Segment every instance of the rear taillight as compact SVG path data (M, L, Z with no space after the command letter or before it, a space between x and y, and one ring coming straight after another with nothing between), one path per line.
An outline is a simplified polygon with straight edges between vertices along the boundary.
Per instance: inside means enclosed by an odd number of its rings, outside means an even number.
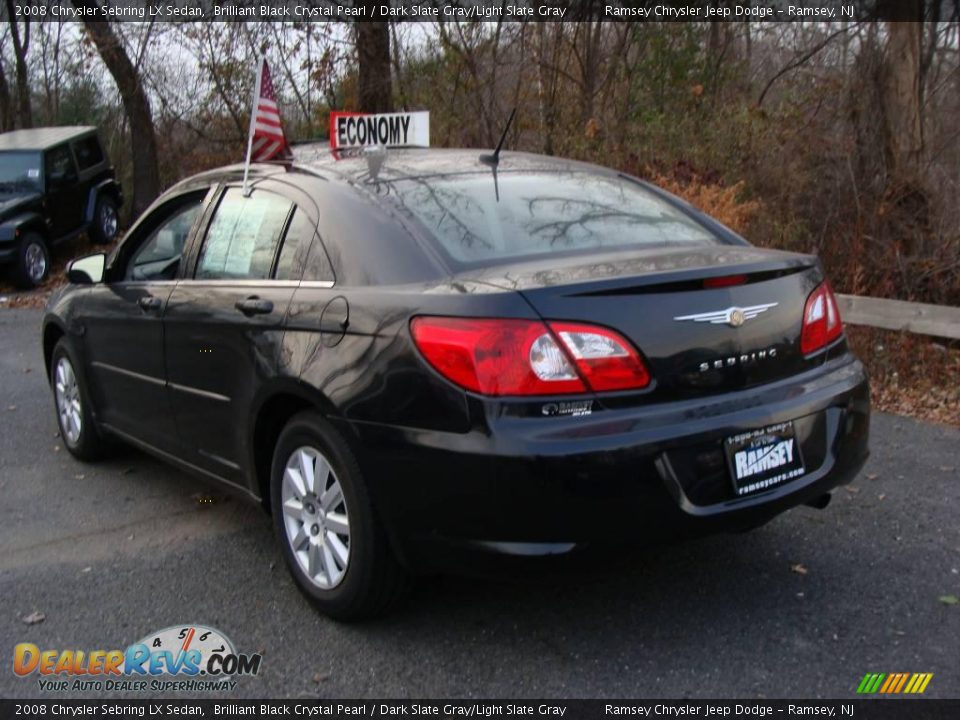
M428 363L447 379L468 390L487 395L553 395L644 388L650 383L650 375L639 354L625 338L610 329L580 323L480 318L418 317L411 322L411 332L416 345Z
M801 350L803 354L809 354L821 349L842 335L843 331L841 319L837 302L829 283L825 281L812 292L807 299L804 310L801 338Z

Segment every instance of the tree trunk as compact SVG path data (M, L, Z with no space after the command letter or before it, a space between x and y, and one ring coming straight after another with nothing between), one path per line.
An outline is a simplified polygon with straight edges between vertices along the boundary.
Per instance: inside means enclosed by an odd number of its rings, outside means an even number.
M160 189L157 146L150 105L140 75L108 22L84 20L84 27L94 42L103 61L113 77L119 91L129 125L132 149L133 181L132 214L135 218L156 198ZM75 7L91 9L97 6L97 0L72 0Z
M6 132L14 129L14 115L9 87L4 69L0 61L0 131Z
M390 36L389 22L355 22L356 42L359 64L359 79L358 88L360 112L393 112L391 69ZM367 0L363 3L371 9L377 3Z
M29 48L30 32L30 25L29 20L23 21L24 29L22 37L15 16L15 9L13 0L6 0L6 4L14 52L17 101L17 111L16 124L22 128L33 128L33 122L26 56Z
M921 42L923 28L922 23L910 22L888 22L887 27L888 37L884 64L883 87L885 130L885 150L889 174L894 178L912 177L916 172L923 158L924 142L922 107Z

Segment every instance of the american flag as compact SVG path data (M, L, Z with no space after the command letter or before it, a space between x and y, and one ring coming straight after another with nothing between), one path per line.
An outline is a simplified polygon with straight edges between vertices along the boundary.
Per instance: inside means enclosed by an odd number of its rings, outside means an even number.
M255 162L263 162L279 157L289 157L289 148L284 135L275 92L266 60L261 61L258 95L255 99L252 119L250 153L250 158Z

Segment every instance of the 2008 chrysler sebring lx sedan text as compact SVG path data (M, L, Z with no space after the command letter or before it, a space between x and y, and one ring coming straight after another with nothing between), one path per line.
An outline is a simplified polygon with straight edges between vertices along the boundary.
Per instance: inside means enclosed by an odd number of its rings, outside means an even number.
M43 323L43 345L63 439L74 456L86 460L100 456L108 439L119 438L235 489L269 507L287 564L300 588L332 617L356 617L382 611L412 574L456 569L490 557L559 555L639 541L755 527L798 503L824 507L830 490L853 479L868 455L869 392L863 365L848 351L835 298L815 257L756 248L681 201L637 179L590 165L520 153L481 159L475 151L406 150L336 160L318 146L305 146L293 163L254 165L248 194L244 194L241 165L208 172L177 184L146 211L109 258L96 254L72 263L69 285L50 299Z

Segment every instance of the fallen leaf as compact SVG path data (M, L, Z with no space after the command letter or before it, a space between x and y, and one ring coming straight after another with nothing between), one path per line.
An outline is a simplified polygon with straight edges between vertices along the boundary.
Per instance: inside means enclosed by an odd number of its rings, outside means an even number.
M87 566L82 569L81 572L86 573L87 573L91 572L92 568L93 567Z
M941 465L940 470L944 472L951 472L955 470L956 469L952 466L942 466ZM13 406L13 409L15 409L15 406Z
M867 479L872 481L877 479L878 478L878 474L874 473L868 473L866 476Z
M939 597L939 601L944 604L949 605L956 605L960 604L960 599L955 595L944 595Z
M9 406L8 406L7 410L12 412L17 410L17 406L15 405L11 405Z
M882 501L883 500L885 499L886 495L887 494L881 493L882 494L878 495L878 500Z
M798 574L803 575L808 574L808 568L800 562L796 564L791 566L791 571Z
M325 680L329 679L329 674L323 673L319 673L314 674L313 679L313 683L319 684Z
M32 625L42 623L45 619L45 615L39 611L35 611L28 615L21 618L24 623L28 625Z
M859 492L860 491L858 487L852 486L847 486L845 489L848 493L855 494Z

